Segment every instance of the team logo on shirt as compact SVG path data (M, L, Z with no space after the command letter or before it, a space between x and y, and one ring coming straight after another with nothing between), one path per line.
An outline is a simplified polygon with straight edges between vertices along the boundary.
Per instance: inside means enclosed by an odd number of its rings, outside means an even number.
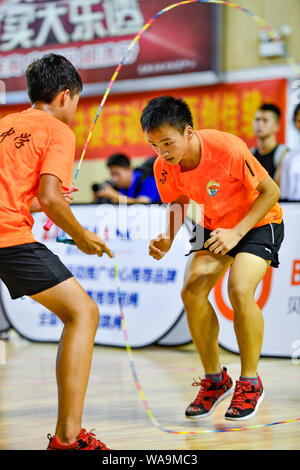
M214 181L209 181L207 184L207 193L212 197L216 195L220 186L220 184Z

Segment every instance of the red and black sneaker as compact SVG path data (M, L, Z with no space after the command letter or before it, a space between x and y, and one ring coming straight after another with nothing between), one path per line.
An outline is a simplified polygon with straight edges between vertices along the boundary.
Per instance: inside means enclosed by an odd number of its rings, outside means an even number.
M93 432L88 432L84 429L82 429L75 442L71 444L67 445L62 444L56 436L52 436L48 433L49 444L47 450L110 450L105 444L98 440Z
M256 414L264 396L264 391L260 377L258 377L258 386L253 385L251 382L243 381L236 381L236 385L230 406L227 411L225 415L225 420L244 420L252 418Z
M202 418L211 415L218 404L227 397L233 392L233 382L227 373L227 369L224 367L222 371L222 382L216 382L210 379L203 378L200 382L194 381L193 386L201 386L200 390L195 400L188 407L185 412L185 417L192 419Z

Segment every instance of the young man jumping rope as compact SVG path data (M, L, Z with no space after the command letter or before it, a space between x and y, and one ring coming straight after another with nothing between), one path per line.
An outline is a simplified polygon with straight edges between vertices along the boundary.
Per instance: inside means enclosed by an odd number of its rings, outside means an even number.
M254 157L241 139L231 134L212 129L194 130L191 112L184 100L163 96L150 101L142 113L141 123L147 139L158 155L154 165L155 178L162 201L169 204L165 232L150 242L149 254L158 261L171 249L173 241L185 218L190 199L204 206L203 223L195 227L185 273L182 297L192 338L204 367L205 377L197 384L201 387L194 401L188 407L185 413L187 418L202 418L211 414L219 402L233 393L231 403L225 415L225 419L238 420L249 419L255 415L263 398L263 386L257 370L262 345L264 324L262 314L255 300L255 290L269 266L278 267L278 253L283 237L282 211L278 201L280 194L279 188L266 171ZM234 313L234 327L241 359L241 374L234 388L232 380L220 363L218 341L219 326L217 316L208 299L209 293L230 266L228 293Z
M82 413L92 358L94 339L99 321L98 307L56 255L35 240L32 231L33 221L30 211L36 211L40 207L53 222L71 236L80 250L87 254L102 256L104 252L113 257L111 252L97 235L81 226L69 208L68 199L62 195L70 190L75 151L75 136L69 127L76 110L83 81L74 66L62 56L50 54L30 64L26 73L28 92L32 106L21 113L9 114L0 120L0 279L6 284L13 299L28 295L62 319L64 326L58 350L56 369L58 392L58 415L55 436L49 436L49 450L107 450L106 446L91 433L82 428Z

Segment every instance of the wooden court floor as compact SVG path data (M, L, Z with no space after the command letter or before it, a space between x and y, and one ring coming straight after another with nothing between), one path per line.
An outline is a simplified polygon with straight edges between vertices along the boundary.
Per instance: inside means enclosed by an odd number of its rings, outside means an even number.
M192 435L178 435L166 433L153 426L145 411L132 379L127 353L122 349L95 346L91 375L85 405L83 425L88 430L95 428L98 437L114 450L296 450L300 450L300 422L296 422L240 432L207 433ZM232 428L269 423L300 417L300 366L287 359L261 358L259 371L265 388L265 398L258 413L253 419L239 423L224 421L224 414L229 404L230 398L221 403L212 416L197 422L186 420L184 416L185 408L194 398L199 389L191 386L192 380L203 374L195 348L191 345L176 348L150 347L132 352L141 384L151 409L157 420L166 428L178 431L211 430L223 428ZM14 334L6 348L6 365L0 365L0 450L44 450L48 444L47 433L54 433L56 418L56 397L55 364L57 345L32 343L22 340ZM239 379L239 356L221 350L222 363L226 366L233 379Z

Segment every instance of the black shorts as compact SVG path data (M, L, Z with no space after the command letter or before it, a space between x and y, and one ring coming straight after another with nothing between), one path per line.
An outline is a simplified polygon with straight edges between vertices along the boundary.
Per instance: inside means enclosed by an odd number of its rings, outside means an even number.
M44 245L35 241L34 243L25 244L4 248L0 248L0 279L4 282L8 289L12 299L16 299L25 295L31 296L52 287L73 276L71 272L66 268L57 255L53 253Z
M225 254L234 258L238 253L243 252L254 254L266 260L271 260L271 266L278 267L279 263L278 252L284 237L284 225L283 222L280 224L272 223L251 229L239 242L234 248ZM212 231L198 225L195 225L193 232L193 237L190 239L191 249L187 256L194 252L202 250L209 249L204 247L205 242L210 238L210 234Z

